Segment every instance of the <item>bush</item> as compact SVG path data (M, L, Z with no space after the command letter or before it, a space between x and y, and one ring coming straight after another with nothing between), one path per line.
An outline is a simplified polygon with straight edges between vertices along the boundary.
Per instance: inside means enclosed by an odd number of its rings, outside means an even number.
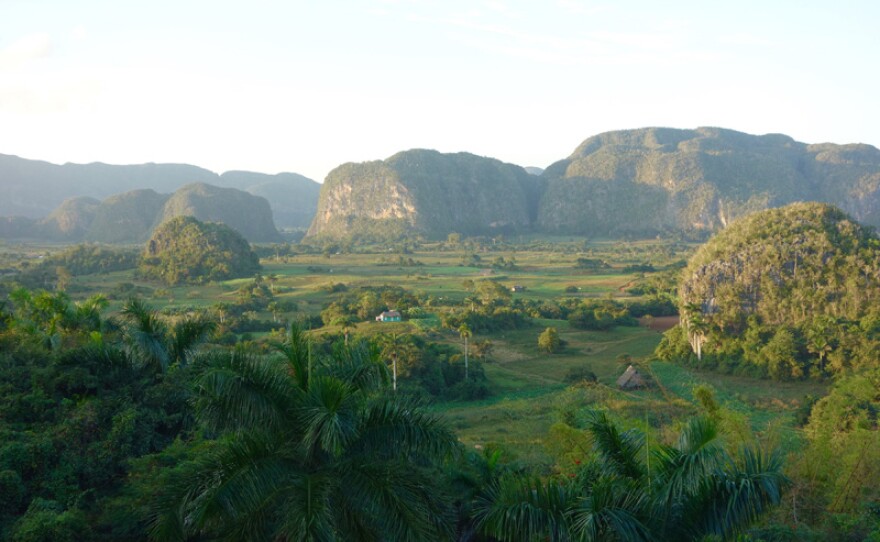
M579 367L571 367L566 373L564 380L567 383L589 382L593 383L597 382L597 378L594 372L590 368L589 366L583 366Z

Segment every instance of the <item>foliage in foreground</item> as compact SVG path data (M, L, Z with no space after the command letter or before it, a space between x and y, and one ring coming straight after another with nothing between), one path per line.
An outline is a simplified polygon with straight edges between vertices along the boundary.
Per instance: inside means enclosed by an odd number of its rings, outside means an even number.
M448 506L436 483L441 460L455 449L455 437L436 417L425 413L418 405L388 393L386 368L364 347L341 350L333 359L313 359L306 338L294 327L285 342L276 347L283 357L270 360L237 351L218 355L197 382L196 415L207 431L218 435L217 447L189 464L163 497L151 530L154 539L173 540L204 536L229 540L255 539L318 540L406 540L447 538L451 535Z
M728 539L742 532L780 500L785 480L780 456L766 453L757 447L748 447L732 455L721 445L717 424L709 418L695 418L685 426L675 446L661 446L647 451L643 433L635 430L622 431L602 413L595 413L587 427L593 444L589 459L568 479L544 481L514 476L501 477L479 500L475 508L478 525L482 531L504 541L525 541L537 539L598 541L603 540L700 540L710 535Z

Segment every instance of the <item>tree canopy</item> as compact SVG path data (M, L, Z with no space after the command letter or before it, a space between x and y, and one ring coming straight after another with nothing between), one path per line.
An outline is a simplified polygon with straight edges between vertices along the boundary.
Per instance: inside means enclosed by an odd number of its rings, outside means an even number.
M180 216L165 222L156 229L146 246L140 271L145 277L159 279L170 285L248 277L260 270L259 259L245 239L236 231L223 224L202 222L192 217Z

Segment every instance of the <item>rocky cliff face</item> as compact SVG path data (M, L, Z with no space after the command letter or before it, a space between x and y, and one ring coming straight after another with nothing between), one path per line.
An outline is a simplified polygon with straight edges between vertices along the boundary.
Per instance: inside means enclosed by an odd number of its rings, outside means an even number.
M735 219L748 213L797 201L815 200L838 205L859 220L874 224L880 223L880 150L867 145L808 145L779 134L756 136L718 128L699 128L695 130L649 128L605 133L587 139L568 158L551 165L543 174L548 188L541 200L537 223L538 229L549 232L594 234L614 236L621 234L654 234L669 231L711 231L725 226Z
M521 167L465 153L445 154L428 150L412 150L399 153L384 161L344 164L331 172L322 187L316 216L309 231L310 236L377 238L397 237L406 233L418 233L431 238L444 237L451 232L475 235L521 230L530 227L537 210L533 189L539 182Z

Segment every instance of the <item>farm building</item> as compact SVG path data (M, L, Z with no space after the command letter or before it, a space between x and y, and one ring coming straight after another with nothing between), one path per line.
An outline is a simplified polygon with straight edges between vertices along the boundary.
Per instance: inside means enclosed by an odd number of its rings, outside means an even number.
M617 379L617 386L621 389L627 390L638 389L647 387L647 381L633 365L629 365L625 372Z
M389 310L383 312L375 318L376 321L383 322L401 322L401 315L398 311L394 310Z

